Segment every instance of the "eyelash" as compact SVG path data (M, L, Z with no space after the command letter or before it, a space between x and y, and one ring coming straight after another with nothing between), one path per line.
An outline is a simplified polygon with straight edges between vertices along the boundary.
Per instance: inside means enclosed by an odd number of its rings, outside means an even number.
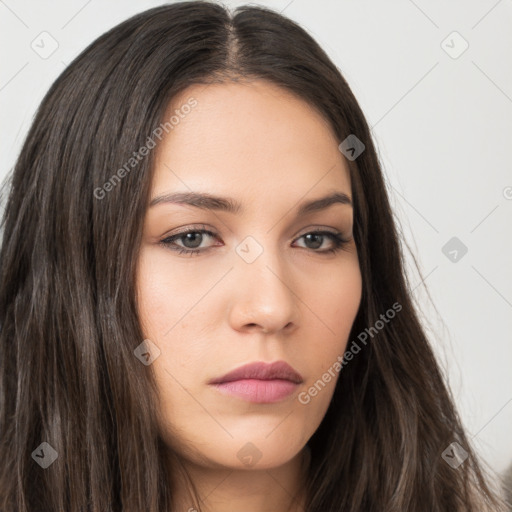
M203 229L195 228L173 235L162 240L159 242L167 248L176 252L190 256L198 255L210 249L212 247L200 249L190 249L174 245L174 240L179 239L191 233L195 233L206 234L212 237L216 237L218 235L207 229ZM320 251L312 249L309 250L321 254L334 254L343 249L344 246L348 244L350 240L343 238L342 234L318 229L305 233L296 239L297 240L311 234L326 236L330 237L334 245L333 248Z

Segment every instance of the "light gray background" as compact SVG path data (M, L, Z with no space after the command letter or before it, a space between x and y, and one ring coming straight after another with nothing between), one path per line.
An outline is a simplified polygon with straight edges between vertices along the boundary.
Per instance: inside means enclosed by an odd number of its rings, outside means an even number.
M447 373L464 422L479 451L495 470L501 471L512 462L512 334L512 170L510 158L512 134L512 0L458 1L348 1L276 0L256 3L272 7L298 22L312 34L339 67L355 93L370 124L385 171L392 203L408 244L421 267L421 276L416 273L408 255L411 285L440 360ZM1 147L0 180L11 170L38 105L51 84L77 54L102 33L133 14L163 3L149 0L62 0L56 1L0 0L0 75ZM455 236L469 249L464 257L459 250L456 263L443 254L442 247ZM434 310L421 283L424 278L438 312ZM235 7L250 2L224 1L225 6ZM40 53L49 52L58 43L58 48L44 59L31 46Z

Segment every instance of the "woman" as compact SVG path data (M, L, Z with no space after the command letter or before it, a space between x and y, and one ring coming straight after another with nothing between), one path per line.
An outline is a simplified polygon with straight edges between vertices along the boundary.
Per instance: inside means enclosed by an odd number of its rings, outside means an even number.
M0 509L4 511L284 511L467 511L500 510L502 506L473 451L413 306L405 279L399 241L374 145L360 107L339 71L305 31L281 15L259 7L242 7L232 15L222 7L208 2L184 2L152 9L127 20L96 40L64 71L43 100L16 165L3 220L4 236L1 251L0 429L1 437Z

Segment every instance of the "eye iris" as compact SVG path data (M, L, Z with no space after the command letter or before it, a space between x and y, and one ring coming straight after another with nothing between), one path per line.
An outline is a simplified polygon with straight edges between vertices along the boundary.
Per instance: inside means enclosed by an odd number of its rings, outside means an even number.
M313 240L313 247L309 247L315 249L319 248L322 244L323 239L323 235L319 235L312 233L305 235L306 243L309 241ZM315 239L317 242L319 243L315 243Z
M184 242L192 242L192 246L188 246L187 243L183 244L188 248L192 248L190 249L196 248L200 246L202 241L202 234L198 232L191 232L182 236L182 239Z

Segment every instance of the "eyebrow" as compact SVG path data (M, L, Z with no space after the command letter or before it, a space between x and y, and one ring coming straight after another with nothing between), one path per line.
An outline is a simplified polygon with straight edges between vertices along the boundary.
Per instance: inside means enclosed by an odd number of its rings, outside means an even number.
M191 206L206 210L223 211L234 214L239 214L243 212L243 208L240 203L230 198L220 197L206 193L190 192L179 192L160 195L153 198L150 203L150 207L163 203L182 204ZM334 204L343 204L352 206L351 198L346 193L336 191L324 197L304 202L299 205L297 212L297 216L303 216L309 213L320 211L326 209Z

